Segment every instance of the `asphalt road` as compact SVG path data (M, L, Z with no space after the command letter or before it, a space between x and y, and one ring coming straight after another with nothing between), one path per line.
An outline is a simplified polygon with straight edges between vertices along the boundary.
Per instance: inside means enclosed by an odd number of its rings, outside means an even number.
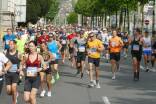
M148 72L148 73L142 70L141 73L140 77L140 81L136 82L133 81L133 75L131 62L131 58L130 56L126 59L122 59L121 62L121 69L117 74L117 78L118 79L114 80L111 79L112 75L110 65L106 63L104 63L103 59L101 62L101 66L100 81L101 87L100 89L92 88L88 88L87 85L89 82L87 73L85 73L84 79L80 79L80 76L75 77L76 70L72 68L71 68L70 64L68 60L66 61L65 65L61 65L59 68L60 70L61 78L53 87L52 93L52 97L48 97L40 98L38 93L37 102L37 104L156 104L156 98L155 100L156 94L156 82L155 84L156 78L156 73L152 72ZM4 87L1 97L0 95L0 104L11 104L10 102L12 98L8 96L7 97L6 92ZM18 87L20 95L18 99L18 104L25 104L23 101L23 84ZM109 100L109 102L107 101L105 100Z

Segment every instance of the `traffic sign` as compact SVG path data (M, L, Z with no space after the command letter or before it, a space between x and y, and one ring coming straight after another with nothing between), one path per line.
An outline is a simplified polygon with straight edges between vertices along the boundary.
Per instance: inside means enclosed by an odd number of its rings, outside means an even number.
M144 22L147 26L149 24L149 20L145 20Z

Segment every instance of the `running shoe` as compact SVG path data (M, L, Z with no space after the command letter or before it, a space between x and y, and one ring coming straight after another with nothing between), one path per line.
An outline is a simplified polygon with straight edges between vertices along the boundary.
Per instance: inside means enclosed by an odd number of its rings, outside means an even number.
M81 75L81 80L83 78L84 74L82 72Z
M51 83L54 84L55 82L55 80L53 76L52 77Z
M112 80L115 80L116 78L115 74L114 76L113 74Z
M100 83L99 85L99 81L96 85L96 88L101 88Z
M56 80L59 80L60 78L60 76L58 72L57 72L56 76Z
M52 95L50 91L48 91L47 94L48 97L51 97Z
M44 97L46 92L44 89L43 91L41 91L40 97Z
M90 81L89 85L88 86L89 88L93 88L96 84L96 82L94 81Z

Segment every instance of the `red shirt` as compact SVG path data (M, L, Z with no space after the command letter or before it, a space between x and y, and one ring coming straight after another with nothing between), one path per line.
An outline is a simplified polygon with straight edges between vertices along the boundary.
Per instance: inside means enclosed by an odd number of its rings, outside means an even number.
M38 38L37 42L40 44L46 42L48 42L50 37L48 36L50 35L42 35Z
M69 40L73 39L76 35L76 33L73 33L67 36L68 41Z

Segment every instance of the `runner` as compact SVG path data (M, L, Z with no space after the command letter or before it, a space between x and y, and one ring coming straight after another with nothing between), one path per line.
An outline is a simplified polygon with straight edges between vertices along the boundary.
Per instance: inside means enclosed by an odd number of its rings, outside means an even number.
M65 59L67 52L66 54L67 44L67 38L65 33L63 33L60 38L60 42L62 46L61 50L62 60L63 65L65 60Z
M12 104L16 104L17 102L18 93L17 88L17 84L19 80L19 75L20 69L22 72L22 68L20 68L20 60L22 57L22 56L16 49L16 42L15 40L11 40L10 42L9 40L9 49L5 51L5 54L6 56L12 63L13 64L10 70L8 70L7 74L5 76L6 84L7 94L12 96Z
M117 36L117 32L118 31L114 30L112 32L112 37L109 41L110 56L111 66L112 71L113 75L112 79L115 80L116 78L116 71L119 70L120 65L119 67L120 56L120 52L123 45L123 42L119 36Z
M143 50L144 60L145 68L146 72L149 72L149 64L151 60L152 48L152 40L150 36L148 35L148 31L145 31L143 39Z
M107 29L105 28L103 29L102 40L105 50L104 52L104 56L102 57L106 58L107 63L109 59L110 54L109 56L109 47L108 49L109 45L109 39L112 37L107 33Z
M142 37L140 33L141 33L140 29L137 28L134 32L134 36L131 40L131 47L132 61L133 65L134 77L134 81L138 81L139 79L140 66L140 62L142 57L142 46L143 48L142 44L143 46L143 41Z
M30 52L29 50L29 53L24 56L24 60L22 61L24 65L25 64L26 66L26 70L25 68L26 74L25 78L24 93L24 99L26 103L35 104L36 104L36 95L40 85L40 79L39 72L42 70L46 70L46 64L45 66L43 57L36 52L36 47L37 49L36 45L37 46L34 41L30 41L28 44ZM42 69L41 67L42 65Z
M55 79L57 80L60 78L58 70L58 62L59 56L58 56L60 53L61 48L62 48L61 44L57 41L56 42L56 37L57 36L54 35L50 36L50 42L48 44L48 49L52 54L53 56L54 54L55 59L51 61L50 66L53 67L54 70L53 70L55 74L55 78L54 80L54 77L52 77L52 83L56 83L55 82Z
M128 32L125 32L123 37L122 38L124 44L123 49L124 53L123 53L125 58L127 58L129 45L129 39Z
M156 72L156 69L154 68L155 66L154 67L156 60L156 37L155 39L156 35L154 38L153 36L153 40L152 51L152 61L151 59L152 67L152 71L155 72Z
M16 38L16 36L12 33L12 29L8 28L7 31L7 35L6 33L3 37L3 42L4 50L9 49L9 41L11 40L15 40Z
M51 97L51 95L52 83L51 85L52 75L51 76L52 72L49 62L50 63L53 58L53 56L48 50L47 44L46 43L42 43L41 46L41 54L46 64L47 68L48 69L44 71L44 70L40 72L41 82L41 91L42 89L40 96L43 97L44 97L46 92L45 87L45 81L47 84L48 89L47 96L50 97ZM46 74L46 81L44 78Z
M86 43L87 43L85 38L83 37L83 33L79 32L81 33L77 34L78 37L76 39L74 43L75 43L77 47L76 46L77 54L77 66L78 70L77 74L79 74L81 71L81 79L83 76L84 68L85 64L86 54Z
M3 76L6 72L7 74L7 72L12 66L12 64L9 60L4 54L0 52L0 94L1 94L3 86L3 80L4 82ZM4 66L4 64L5 64L5 65Z
M48 42L49 40L49 35L47 35L46 30L47 29L43 29L42 31L42 35L39 37L37 41L38 45L39 45L44 42Z
M102 42L103 41L101 41L97 39L96 38L95 34L94 33L90 33L89 35L90 41L89 40L87 44L88 48L88 56L89 70L90 84L87 86L92 87L94 87L96 84L96 88L101 88L99 82L99 72L100 58L100 54L104 49ZM95 66L95 70L96 74L95 72L96 78L96 83L95 80L93 80L93 67L94 69L93 65Z

